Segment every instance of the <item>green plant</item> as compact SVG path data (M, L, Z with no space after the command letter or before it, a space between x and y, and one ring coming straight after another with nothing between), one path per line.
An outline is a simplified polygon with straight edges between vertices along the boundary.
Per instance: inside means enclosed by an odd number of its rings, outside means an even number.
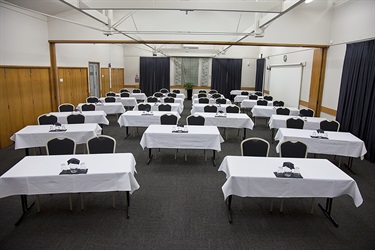
M184 88L187 89L193 89L194 85L194 83L193 83L188 82L184 84Z

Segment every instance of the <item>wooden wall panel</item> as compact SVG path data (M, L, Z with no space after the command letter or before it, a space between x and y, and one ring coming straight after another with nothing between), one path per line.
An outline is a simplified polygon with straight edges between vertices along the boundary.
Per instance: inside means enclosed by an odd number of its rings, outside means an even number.
M49 76L49 69L41 69L39 70L33 70L32 73L32 90L35 115L38 116L41 114L47 113L54 110L52 107L52 94L49 81L50 77Z
M102 74L101 81L101 95L105 97L106 93L110 91L118 93L120 89L124 88L124 69L122 68L110 68L112 69L106 68L101 68L101 76ZM110 77L111 79L111 87L110 84ZM111 78L110 75L110 69L111 71Z
M59 82L59 94L60 104L65 103L70 103L76 106L80 103L85 102L85 101L89 94L88 87L88 81L87 68L58 68L58 79L63 79L63 82Z
M0 122L0 144L1 148L3 148L11 144L11 140L8 138L10 137L12 133L10 121L10 116L8 100L6 84L6 72L5 74L6 69L4 68L0 68L0 118L2 122Z
M110 86L109 68L101 68L101 95L102 97L106 96L106 93L110 91Z
M23 124L36 124L35 117L36 115L33 108L32 109L28 108L31 106L35 106L34 105L33 99L34 100L32 88L33 88L32 83L32 69L19 69L18 71L19 77L20 93L21 103L22 107L27 107L27 111L28 112L23 112L22 119L23 117Z

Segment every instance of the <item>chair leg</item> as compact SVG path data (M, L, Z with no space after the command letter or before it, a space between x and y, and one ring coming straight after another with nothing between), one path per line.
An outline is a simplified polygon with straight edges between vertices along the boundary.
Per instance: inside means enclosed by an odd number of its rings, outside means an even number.
M112 203L114 209L115 207L116 209L115 198L115 193L113 193L112 195L113 201L113 205Z
M40 202L39 195L37 195L36 198L37 211L39 214L40 210Z
M242 197L240 201L240 211L242 211L244 206L244 197Z
M205 161L207 161L207 154L205 149L204 148L204 153Z
M280 209L280 213L284 212L283 211L283 199L284 201L283 197L281 200Z
M187 149L185 149L185 161L187 161Z
M82 212L84 209L84 204L83 197L83 193L80 193L81 207Z
M274 199L272 197L270 207L270 213L274 212L273 211L273 203Z
M310 214L313 214L314 210L315 198L312 198L310 212Z
M69 208L71 212L72 210L72 197L70 193L69 195Z

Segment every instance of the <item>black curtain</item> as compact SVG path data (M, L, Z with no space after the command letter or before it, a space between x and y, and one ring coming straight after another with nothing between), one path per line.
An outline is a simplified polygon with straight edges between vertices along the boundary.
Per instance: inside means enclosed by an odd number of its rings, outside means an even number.
M266 62L265 58L259 58L261 59L257 59L256 64L256 72L255 87L255 91L258 91L263 92L263 82L264 76L265 60Z
M161 58L153 57L140 57L140 90L148 96L154 95L153 94L158 91L162 88L170 88L170 57L159 57Z
M230 98L230 91L236 89L240 89L241 87L242 62L242 59L212 59L212 89L216 89L219 93L223 94L226 98Z
M347 45L343 68L339 100L336 119L340 122L340 130L350 132L364 141L367 149L366 159L375 162L375 76L375 40L351 44Z

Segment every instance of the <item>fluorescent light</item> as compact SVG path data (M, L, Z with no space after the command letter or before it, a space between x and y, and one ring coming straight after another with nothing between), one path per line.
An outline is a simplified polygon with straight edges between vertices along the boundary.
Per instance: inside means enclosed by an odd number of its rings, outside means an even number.
M315 0L305 0L305 3L310 3Z

